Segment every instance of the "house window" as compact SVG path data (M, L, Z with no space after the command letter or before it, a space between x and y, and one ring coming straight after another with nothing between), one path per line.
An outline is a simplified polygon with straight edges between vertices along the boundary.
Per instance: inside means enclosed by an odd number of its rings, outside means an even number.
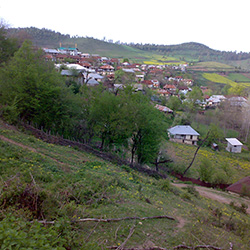
M190 137L191 141L193 138L193 136L191 134Z

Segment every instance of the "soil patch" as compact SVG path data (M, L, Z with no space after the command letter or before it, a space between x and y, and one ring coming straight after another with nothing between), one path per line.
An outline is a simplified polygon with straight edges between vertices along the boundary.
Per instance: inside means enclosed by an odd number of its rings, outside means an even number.
M234 202L239 205L241 204L239 203L244 203L248 206L247 213L250 214L250 200L246 198L240 197L239 195L230 193L227 193L213 189L199 186L195 186L195 188L199 193L202 197L203 197L217 201L221 203L228 204L232 203L230 202ZM174 183L173 185L180 188L189 186L188 184L184 184L180 183L181 184Z

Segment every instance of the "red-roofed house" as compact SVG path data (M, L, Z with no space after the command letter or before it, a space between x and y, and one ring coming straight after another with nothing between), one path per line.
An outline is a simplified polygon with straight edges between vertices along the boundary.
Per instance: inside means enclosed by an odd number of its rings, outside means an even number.
M114 67L110 65L107 64L102 66L98 69L101 71L105 74L105 73L109 73L109 74L113 72L114 71Z
M150 80L145 80L140 83L143 84L147 86L149 88L153 88L153 82Z
M171 109L167 107L162 105L156 104L155 107L156 108L160 111L166 113L171 113L172 115L173 111L172 109L171 111Z
M173 94L176 93L176 87L173 85L167 84L162 88L166 90L167 90L171 93Z
M171 93L169 91L162 89L158 89L158 91L157 91L160 95L161 96L165 96L166 97L171 96Z

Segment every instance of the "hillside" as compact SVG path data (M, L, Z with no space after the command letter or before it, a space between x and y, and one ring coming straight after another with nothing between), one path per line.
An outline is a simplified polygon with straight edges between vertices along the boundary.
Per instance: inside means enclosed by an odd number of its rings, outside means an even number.
M221 192L203 191L207 195L198 195L202 190L192 187L172 186L173 178L165 179L153 178L124 166L120 167L79 149L78 147L62 146L44 142L28 133L23 132L0 121L0 169L1 175L0 212L0 244L5 247L12 243L12 249L27 248L52 249L124 249L128 248L145 249L172 249L177 246L182 249L181 245L192 247L199 245L205 246L209 249L229 249L232 244L235 249L247 249L249 243L250 229L250 219L245 213L245 208L242 204L249 204L248 200ZM226 202L221 204L216 197Z
M214 50L205 45L199 43L193 42L188 42L190 43L185 43L177 45L167 45L145 44L133 44L132 46L139 49L143 50L150 51L162 54L176 57L189 62L204 61L213 61L229 63L232 65L235 64L234 61L241 61L246 60L250 58L250 53L241 52L239 53L230 51L224 51Z
M93 38L87 37L71 37L68 35L64 35L58 32L53 31L45 29L40 29L31 27L29 28L12 28L8 29L9 36L21 37L22 39L27 38L31 40L33 44L39 47L57 48L61 46L66 47L73 47L77 46L80 51L84 53L89 53L100 54L101 56L105 56L123 58L131 58L136 59L141 61L152 58L153 53L139 50L126 45L111 43Z
M183 61L191 62L212 61L225 63L234 67L240 67L243 69L249 69L249 63L247 63L250 57L250 53L241 53L221 51L214 50L203 44L192 42L175 45L136 44L127 44L113 43L89 37L70 37L70 35L66 35L47 29L40 29L33 27L28 28L12 28L8 29L9 36L13 36L21 38L21 40L28 39L32 40L33 44L40 47L56 48L60 46L69 47L78 47L80 51L88 53L96 53L104 56L122 58L129 58L139 62L154 63L180 63Z

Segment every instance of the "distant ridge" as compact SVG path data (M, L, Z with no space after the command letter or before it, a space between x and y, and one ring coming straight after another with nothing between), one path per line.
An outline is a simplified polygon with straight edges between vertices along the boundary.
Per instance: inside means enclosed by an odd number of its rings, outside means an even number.
M71 37L67 34L62 34L58 32L43 28L44 29L40 29L33 27L27 28L8 28L8 35L13 36L30 39L34 45L41 47L57 48L61 45L65 47L75 47L75 43L81 52L98 53L103 56L124 57L142 57L146 55L147 58L149 53L158 54L175 57L181 60L192 61L209 61L226 62L250 59L250 53L242 52L239 53L214 50L203 44L195 42L190 42L174 45L141 44L136 44L132 43L128 44L113 43L89 37L76 37L78 36Z

